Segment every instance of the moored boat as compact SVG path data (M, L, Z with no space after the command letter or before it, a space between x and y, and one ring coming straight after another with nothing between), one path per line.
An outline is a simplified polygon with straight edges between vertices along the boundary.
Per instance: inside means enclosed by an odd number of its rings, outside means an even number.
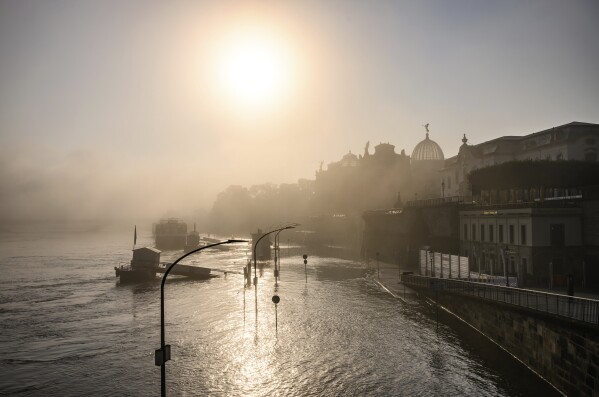
M164 250L176 250L185 249L187 242L187 224L175 218L170 218L165 220L161 220L158 224L155 224L154 234L155 236L155 245L157 249Z
M196 226L194 222L194 230L189 232L187 235L186 242L184 249L185 252L189 252L195 249L200 247L200 239L199 232L196 231Z
M160 255L161 251L150 247L145 247L141 248L133 249L133 257L129 265L123 265L114 268L116 277L118 277L121 283L126 283L147 281L154 280L158 271L160 262Z

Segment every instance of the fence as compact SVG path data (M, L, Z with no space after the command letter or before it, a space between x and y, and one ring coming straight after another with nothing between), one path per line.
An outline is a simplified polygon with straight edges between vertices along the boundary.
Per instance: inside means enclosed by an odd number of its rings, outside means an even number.
M446 254L438 252L434 252L425 250L420 250L420 271L421 275L443 278L451 278L466 279L470 277L469 272L469 261L467 257L463 257L456 255Z
M599 325L599 300L596 300L537 291L458 280L441 279L415 275L405 274L402 279L406 284L426 288L432 291L468 296L525 308L535 311L573 320Z
M469 270L469 258L460 256L424 250L420 250L420 275L440 278L461 279L465 279L497 285L508 285L513 287L517 287L517 277L508 277L495 275L480 273Z

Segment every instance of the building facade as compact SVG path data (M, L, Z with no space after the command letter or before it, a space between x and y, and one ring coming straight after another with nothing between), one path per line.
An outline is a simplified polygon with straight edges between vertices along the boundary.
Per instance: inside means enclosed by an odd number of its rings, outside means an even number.
M526 203L507 208L488 206L481 208L471 208L460 211L460 255L469 257L471 270L485 274L517 277L519 286L531 285L548 287L565 285L566 275L571 274L581 276L583 272L582 265L584 259L582 233L583 212L576 203L559 201L549 201L541 205Z
M573 122L564 125L523 136L505 136L475 145L468 145L466 135L462 139L462 144L457 155L447 159L443 167L439 168L439 178L437 184L444 192L446 196L469 195L471 194L468 178L469 173L474 170L510 161L529 160L564 160L597 161L599 146L599 124Z

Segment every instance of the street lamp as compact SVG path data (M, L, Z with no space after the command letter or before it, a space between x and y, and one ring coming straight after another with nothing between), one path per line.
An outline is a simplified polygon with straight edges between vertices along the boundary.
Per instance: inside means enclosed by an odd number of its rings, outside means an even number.
M281 259L280 250L280 240L279 235L284 229L277 231L275 235L275 272L274 270L275 276L275 282L277 282L277 278L279 277L280 269L280 263ZM294 223L288 226L296 227L300 224ZM277 265L277 261L278 263L278 268Z
M269 235L273 233L278 232L289 229L293 229L300 224L294 224L292 225L288 225L288 226L272 230L262 235L254 244L253 250L254 268L254 285L257 286L257 265L256 261L257 259L256 252L256 248L260 240Z
M237 240L229 239L229 240L204 246L191 251L180 257L167 268L161 282L161 299L160 303L161 329L161 348L155 351L155 365L161 367L161 396L166 397L165 365L166 361L170 360L170 345L165 345L164 304L164 289L166 278L174 266L187 256L205 249L216 246L226 244L248 242L245 240Z

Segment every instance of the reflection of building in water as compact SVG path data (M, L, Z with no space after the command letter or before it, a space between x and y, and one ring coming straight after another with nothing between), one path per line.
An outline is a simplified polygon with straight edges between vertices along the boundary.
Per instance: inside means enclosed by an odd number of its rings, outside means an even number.
M574 160L597 161L599 145L599 124L573 122L564 125L523 136L505 136L475 145L468 145L465 133L462 139L462 144L457 155L447 159L443 167L440 167L440 179L437 184L439 193L444 188L445 196L467 196L471 194L467 178L471 170L515 160Z

